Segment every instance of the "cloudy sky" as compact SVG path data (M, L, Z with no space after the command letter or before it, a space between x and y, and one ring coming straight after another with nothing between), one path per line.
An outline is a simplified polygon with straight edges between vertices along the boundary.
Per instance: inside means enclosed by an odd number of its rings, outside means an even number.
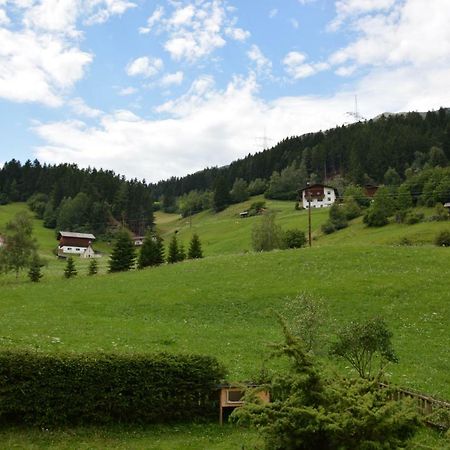
M450 104L450 0L34 0L0 0L0 162L15 158L24 161L28 158L52 163L69 162L111 169L127 176L152 181L193 172L207 166L222 165L286 137L351 122L357 96L359 113L367 119L384 112L436 109Z

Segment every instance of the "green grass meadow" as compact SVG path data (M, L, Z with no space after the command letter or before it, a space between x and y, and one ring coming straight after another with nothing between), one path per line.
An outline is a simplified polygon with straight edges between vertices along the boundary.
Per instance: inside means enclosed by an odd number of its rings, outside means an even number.
M43 229L40 221L35 221L35 233L40 245L40 251L49 261L40 284L29 283L24 273L17 279L12 275L0 275L0 344L2 348L34 349L49 352L103 352L134 353L163 351L214 355L228 368L228 381L255 380L269 352L268 343L281 341L282 335L273 311L284 311L286 300L304 291L324 299L328 310L328 319L323 338L323 354L336 331L349 320L383 316L394 334L394 346L399 356L399 364L389 366L388 375L393 383L450 400L450 249L431 245L437 231L450 228L450 223L427 222L414 225L391 225L378 229L367 229L358 218L346 229L328 236L321 235L320 226L329 217L326 210L314 210L312 216L315 240L312 248L256 253L251 251L251 228L261 217L241 219L238 214L252 202L247 202L218 213L204 212L192 217L192 221L157 212L157 226L167 240L176 229L186 248L193 230L199 234L206 258L127 273L106 274L107 258L100 259L100 273L93 277L86 276L88 261L75 259L80 276L69 280L63 278L64 263L53 257L51 251L57 245L54 230ZM258 437L253 431L227 426L223 428L212 424L163 427L59 430L32 430L17 428L0 430L0 448L121 448L175 450L180 449L249 449L258 447ZM292 202L266 202L269 208L277 211L278 222L284 229L297 227L307 231L308 211L296 211ZM410 448L447 448L447 442L429 430L419 434ZM0 206L0 228L19 210L26 208L24 204ZM416 245L400 246L399 241L406 236ZM270 370L278 370L282 363L274 362L267 365ZM338 370L348 374L349 369L341 363Z

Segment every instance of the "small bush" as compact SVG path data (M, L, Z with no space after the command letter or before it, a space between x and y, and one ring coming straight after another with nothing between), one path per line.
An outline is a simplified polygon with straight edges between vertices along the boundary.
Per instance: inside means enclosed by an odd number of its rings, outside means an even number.
M419 223L423 221L424 219L424 214L422 213L410 212L406 217L406 223L410 225Z
M435 239L435 243L437 246L450 247L450 230L446 230L442 231L437 235Z
M327 222L323 224L321 228L324 233L326 234L330 234L336 231L336 229L332 223L330 222L332 221L327 221Z
M304 232L298 229L289 229L284 232L283 239L283 248L300 248L306 245L306 237Z

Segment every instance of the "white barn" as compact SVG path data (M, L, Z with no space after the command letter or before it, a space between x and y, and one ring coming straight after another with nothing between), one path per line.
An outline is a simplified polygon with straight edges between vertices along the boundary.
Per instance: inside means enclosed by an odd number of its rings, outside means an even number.
M318 208L329 207L336 202L338 196L336 189L330 186L325 185L321 184L315 184L306 187L298 192L302 202L302 206L306 209L308 209L309 205L313 208Z

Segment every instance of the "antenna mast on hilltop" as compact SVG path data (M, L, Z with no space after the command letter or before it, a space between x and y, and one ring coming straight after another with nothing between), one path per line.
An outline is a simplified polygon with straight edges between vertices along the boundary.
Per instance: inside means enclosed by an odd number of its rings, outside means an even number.
M367 120L359 113L358 108L358 98L356 94L355 97L355 102L354 111L352 112L347 112L346 115L353 117L356 123L357 122L365 120Z
M268 148L270 140L271 141L273 141L273 139L269 137L267 137L266 131L266 127L264 127L264 136L260 137L256 137L255 139L257 142L258 147L262 147L261 150L264 150Z

